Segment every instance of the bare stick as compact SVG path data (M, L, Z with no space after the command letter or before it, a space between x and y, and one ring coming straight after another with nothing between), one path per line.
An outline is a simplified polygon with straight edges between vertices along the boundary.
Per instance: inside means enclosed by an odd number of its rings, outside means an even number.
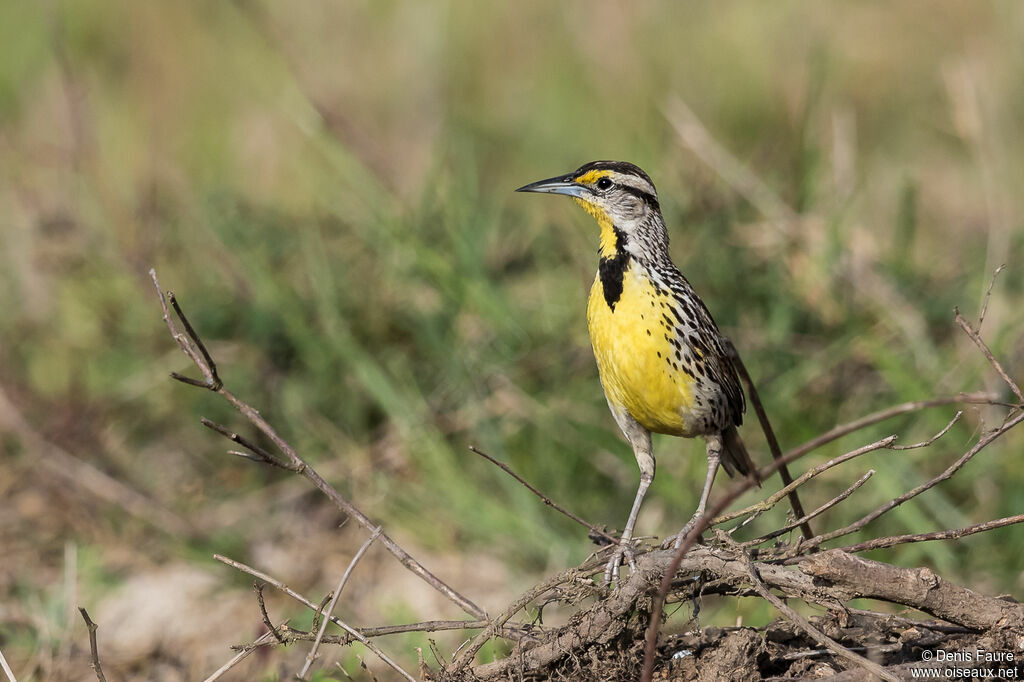
M962 415L962 411L957 411L952 418L943 429L931 437L921 442L905 445L900 445L894 444L888 447L892 450L905 450L918 449L930 446L939 439L946 434L959 419Z
M356 565L370 546L380 534L382 529L378 526L368 539L364 543L350 561L334 592L329 604L324 612L325 616L303 666L297 677L301 680L305 680L307 674L317 655L317 652L341 593ZM410 681L415 682L413 678L399 668L398 673L407 676Z
M8 682L17 682L14 674L8 663L4 657L2 651L0 651L0 669L2 669L4 673L7 678Z
M925 400L906 402L865 416L845 424L837 426L825 433L810 440L788 452L787 457L793 453L807 453L853 432L900 415L928 408L953 404L997 404L998 396L990 393L978 392L976 393L962 393L957 395Z
M757 593L770 603L789 620L823 646L838 656L845 659L879 677L890 682L900 682L898 678L879 665L851 651L828 636L809 622L770 591L760 576L752 559L736 542L725 533L719 531L715 534L721 541L735 549L739 558L746 567L751 585Z
M957 308L954 309L956 321L968 336L982 352L990 364L1009 387L1020 402L1024 404L1024 393L1019 386L1007 373L1002 366L994 356L988 346L981 338L978 332L970 326L962 316Z
M215 363L198 334L197 335L189 321L182 311L173 292L168 291L167 296L177 316L181 321L189 338L194 342L201 354L212 378L212 384L209 389L216 391L222 384L217 372L217 368Z
M78 607L88 629L89 635L91 658L91 666L96 675L98 682L106 682L106 681L99 658L96 630L98 630L98 625L92 621L84 607Z
M192 382L185 382L205 387L215 391L219 389L221 383L215 374L215 367L211 367L197 350L187 336L178 331L176 324L170 314L164 292L159 283L155 270L151 268L149 273L158 293L164 321L174 339L182 350L202 372L206 380L205 384L199 384ZM191 330L191 324L186 327ZM180 380L178 375L174 377Z
M730 357L742 380L746 386L748 395L757 415L774 461L780 460L782 456L781 449L762 403L755 385L731 339L724 339ZM796 518L802 520L799 524L803 536L808 539L815 536L809 524L809 517L805 513L797 491L795 487L789 493L790 503ZM778 472L784 486L790 485L793 481L787 465L783 463L779 465Z
M489 625L491 621L483 620L435 620L412 623L374 627L360 628L360 632L367 637L375 637L412 632L436 632L450 630L482 629ZM532 629L543 629L538 626L528 626Z
M896 615L892 613L880 613L868 610L847 607L847 611L853 615L859 615L912 627L921 627L944 633L965 633L972 632L972 629L961 626L944 624L936 621L923 621Z
M858 531L872 521L910 499L948 479L990 443L1024 420L1024 412L1021 412L998 428L986 434L971 448L941 473L924 483L880 506L857 521L842 528L815 537L808 541L798 542L785 553L785 563L793 563L797 554L818 546L827 541Z
M936 540L958 539L965 536L1023 522L1024 522L1024 514L1021 514L980 523L962 528L916 534L910 534L877 538L853 545L837 548L835 549L849 553L855 553L905 544Z
M976 393L938 399L905 403L870 415L866 417L835 428L825 434L789 451L780 460L784 462L790 462L807 454L817 447L867 426L904 413L930 407L961 402L984 404L996 404L994 396L982 393ZM892 436L828 461L806 472L792 484L770 496L744 509L721 516L713 521L712 525L717 525L748 514L753 514L750 518L744 520L740 527L747 525L763 512L771 508L781 500L789 490L798 487L823 471L853 458L882 447L892 449L909 449L918 448L930 444L945 434L960 415L959 411L943 430L925 442L903 446L893 446L896 437ZM764 468L759 474L762 479L768 476L775 466Z
M990 300L991 294L996 280L1001 271L1006 267L1005 264L1000 264L995 270L991 279L988 287L984 296L979 315L978 325L977 328L979 332L985 318Z
M743 516L752 515L756 516L770 509L787 496L790 490L798 487L827 470L845 462L868 453L891 446L896 441L897 436L891 435L824 462L808 470L796 479L792 483L760 501L740 510L728 513L714 518L710 525L718 525ZM746 519L744 523L750 523Z
M272 632L266 632L249 645L245 646L239 653L219 668L204 680L204 682L214 682L219 679L227 672L259 648L268 643L273 642L274 638ZM288 622L286 621L281 624L283 626Z
M205 426L251 451L255 457L245 455L245 453L234 452L233 454L245 457L291 471L296 471L296 467L282 461L261 447L250 441L243 436L223 426L204 417L200 417L200 422Z
M741 543L741 546L746 547L762 544L774 538L782 535L806 521L819 515L846 499L869 479L874 475L875 469L869 470L844 491L821 506L803 518L792 522L778 529L760 537Z
M375 637L417 631L429 632L459 629L476 629L483 628L490 624L490 620L479 619L475 620L444 620L428 621L406 624L365 628L360 628L359 632L366 637ZM301 594L296 592L281 582L269 575L247 565L221 555L215 554L213 558L231 567L253 576L277 589L294 600L316 612L320 610L319 606ZM331 615L330 620L341 627L341 621Z
M371 638L413 632L425 632L429 633L453 630L480 629L486 628L491 622L480 620L475 621L459 620L451 621L440 620L385 626L357 628L364 637ZM502 628L502 636L518 635L517 639L538 642L540 638L528 632L545 632L549 629L535 624L520 625L521 630L514 630L508 627ZM285 644L298 641L312 641L317 637L316 633L281 627L277 630L285 629L281 643ZM345 645L352 643L356 639L347 633L335 635L324 635L322 643ZM274 642L266 642L263 646L272 646Z
M286 640L274 625L267 611L263 594L264 583L257 581L253 581L253 587L257 597L257 601L264 624L270 632L279 643L284 644Z
M312 609L317 614L320 610L318 606L305 597L271 576L251 567L215 553L214 559L262 580L273 586L290 597ZM389 657L378 647L357 630L335 616L329 615L327 619L334 623L350 634L353 638L363 644L388 665L401 674L408 675ZM414 682L414 678L408 677Z
M589 529L592 536L601 536L611 544L618 544L618 539L609 534L602 529L586 521L580 517L552 500L513 471L509 466L471 445L468 449L472 452L479 455L498 467L524 486L544 503L579 524Z
M298 454L254 408L238 398L223 385L212 359L176 301L172 302L177 314L189 335L180 333L170 315L164 293L157 278L155 270L151 269L150 275L156 289L163 313L163 318L171 334L182 350L199 368L206 380L205 387L223 397L253 425L269 438L286 457L295 471L306 478L341 510L371 532L378 526L327 482L313 469ZM472 616L486 619L486 612L428 570L385 533L381 533L380 541L405 567Z

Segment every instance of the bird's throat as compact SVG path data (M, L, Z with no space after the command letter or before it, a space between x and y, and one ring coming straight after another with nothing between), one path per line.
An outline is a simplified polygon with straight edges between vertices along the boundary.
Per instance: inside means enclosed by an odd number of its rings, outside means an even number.
M626 235L612 225L611 221L599 221L601 225L601 241L598 274L601 282L604 299L613 313L616 305L622 295L624 274L629 262L629 254L625 247Z
M608 214L597 205L574 196L574 201L583 208L596 219L600 228L600 238L598 276L600 280L604 299L612 313L623 292L623 277L629 261L629 254L625 247L627 239L626 234L617 228Z

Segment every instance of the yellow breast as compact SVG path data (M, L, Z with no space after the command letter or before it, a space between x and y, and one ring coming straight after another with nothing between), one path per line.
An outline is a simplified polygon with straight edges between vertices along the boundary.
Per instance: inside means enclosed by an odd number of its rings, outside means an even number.
M653 432L687 436L693 431L692 420L687 418L694 402L695 379L672 366L675 350L670 341L673 332L663 320L663 301L643 271L631 262L623 274L621 294L613 307L607 303L600 277L596 278L591 291L588 306L589 331L603 386L607 397L612 404L623 407L643 426Z

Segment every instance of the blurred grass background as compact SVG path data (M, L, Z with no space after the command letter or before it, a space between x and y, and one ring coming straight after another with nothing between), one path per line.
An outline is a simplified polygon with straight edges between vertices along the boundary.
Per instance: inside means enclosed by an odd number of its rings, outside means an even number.
M189 369L163 328L147 271L152 266L180 299L220 363L222 376L344 492L471 597L494 609L511 589L584 558L592 549L582 532L465 448L474 443L592 522L622 526L639 474L606 409L586 336L585 296L595 268L596 230L570 203L511 194L516 187L602 157L635 161L655 178L670 228L673 256L746 358L785 448L890 403L980 389L1009 394L951 320L954 305L974 320L995 267L1004 262L982 332L1013 377L1023 373L1024 7L1016 3L614 3L318 2L53 2L0 4L0 376L3 453L0 463L0 646L26 680L68 677L87 640L70 607L98 603L140 576L173 563L239 586L245 628L218 623L215 659L258 631L259 617L242 581L208 559L212 551L280 567L276 577L320 595L331 589L339 569L323 553L355 551L362 537L286 476L222 455L226 444L197 425L199 414L236 426L242 422L216 397L173 383L166 373ZM1024 503L1021 436L1012 434L979 455L961 474L868 527L871 534L920 532L1018 513ZM871 466L879 475L826 519L835 527L941 471L1000 415L969 408L960 424L931 450L878 454L826 477L804 491L805 507L817 507ZM952 544L926 543L874 554L905 565L927 565L987 592L1024 593L1024 528L1007 528ZM714 137L797 214L782 229L682 143L664 113L672 96L685 101ZM642 533L672 533L691 513L704 464L702 442L659 439L659 472L639 524ZM917 413L857 434L814 455L817 460L894 431L908 443L939 431L955 410ZM368 621L436 616L407 603L396 587L388 604L352 605ZM773 615L759 606L730 600L702 618L762 622ZM121 489L87 482L80 472L99 470L149 499L147 511L130 513ZM151 670L155 652L122 655L126 669ZM762 462L768 457L756 427L743 434ZM169 679L186 664L164 654ZM408 636L404 660L425 638ZM782 509L757 527L781 523Z

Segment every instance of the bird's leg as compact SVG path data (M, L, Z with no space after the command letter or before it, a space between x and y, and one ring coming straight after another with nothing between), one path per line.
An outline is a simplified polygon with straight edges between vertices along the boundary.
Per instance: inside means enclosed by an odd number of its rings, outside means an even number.
M705 482L697 508L692 518L679 533L665 540L664 546L671 542L673 547L677 549L681 546L686 536L691 532L705 512L710 494L720 463L722 444L720 435L706 436L707 446L707 470Z
M604 577L604 585L610 584L612 580L618 580L620 566L624 556L634 572L636 568L631 546L634 529L643 500L655 474L655 462L652 451L650 433L634 422L635 428L622 428L633 449L641 474L639 486L628 518L618 546L606 566Z
M636 568L631 545L632 535L642 502L653 479L653 472L642 471L640 482L633 505L624 530L620 538L619 544L606 566L604 577L604 584L609 584L613 579L618 580L620 567L624 555L631 568L634 572Z

